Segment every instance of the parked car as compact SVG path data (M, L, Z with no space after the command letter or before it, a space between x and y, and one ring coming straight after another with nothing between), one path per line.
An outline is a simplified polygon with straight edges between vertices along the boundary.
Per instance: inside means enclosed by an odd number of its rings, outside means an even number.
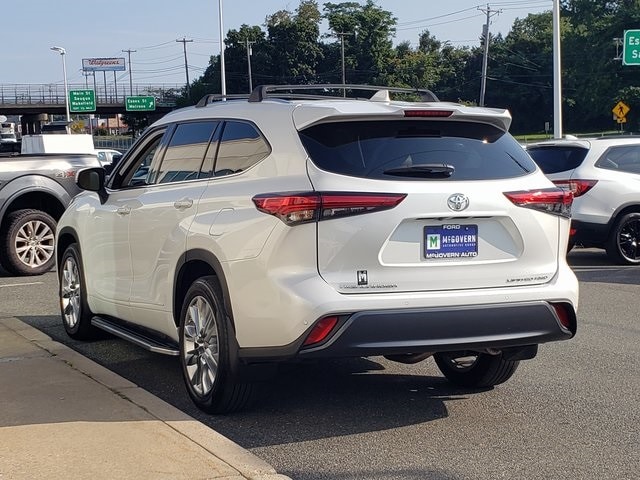
M376 92L368 99L343 98L340 86L258 86L248 99L217 101L215 96L204 97L197 106L172 112L151 126L128 153L106 182L102 168L87 169L77 174L78 185L87 191L76 197L59 222L56 251L63 325L71 337L86 340L97 326L156 352L179 356L188 393L199 408L209 412L228 412L243 407L250 398L254 379L275 363L290 360L379 355L403 363L414 363L432 357L449 381L470 388L491 387L509 380L521 360L535 358L540 343L569 339L575 334L579 284L565 259L572 194L554 186L508 132L511 118L507 111L439 102L431 92L373 87L348 88ZM390 100L395 93L423 95L421 102ZM332 98L321 97L318 90L336 94Z
M571 246L575 244L606 249L608 255L615 263L636 265L640 264L640 137L625 136L621 137L604 137L586 140L555 140L528 145L527 150L540 167L555 184L573 192L575 198L572 210Z
M108 173L112 171L115 167L121 158L123 154L122 152L117 150L111 149L96 149L95 152L98 159L100 163L105 169Z

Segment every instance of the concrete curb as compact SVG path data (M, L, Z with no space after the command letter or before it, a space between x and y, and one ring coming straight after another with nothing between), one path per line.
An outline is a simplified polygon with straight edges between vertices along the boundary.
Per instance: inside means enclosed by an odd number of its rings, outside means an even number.
M0 318L0 324L24 338L32 344L52 355L55 359L64 363L110 390L113 394L125 399L204 449L212 455L238 471L245 478L251 480L292 480L288 477L277 473L273 467L247 450L169 404L129 381L62 344L53 340L49 336L14 317Z

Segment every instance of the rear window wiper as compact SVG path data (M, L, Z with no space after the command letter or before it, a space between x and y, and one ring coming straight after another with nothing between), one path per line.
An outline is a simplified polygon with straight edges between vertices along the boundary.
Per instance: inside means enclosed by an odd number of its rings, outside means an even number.
M434 178L444 178L449 177L454 173L455 167L448 164L424 164L412 166L394 168L383 171L384 174L389 175L411 177Z

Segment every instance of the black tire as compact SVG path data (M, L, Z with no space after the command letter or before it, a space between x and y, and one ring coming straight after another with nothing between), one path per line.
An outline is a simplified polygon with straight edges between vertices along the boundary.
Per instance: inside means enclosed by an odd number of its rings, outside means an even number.
M2 265L9 273L22 276L31 275L39 275L51 270L55 263L54 250L55 241L54 237L57 223L55 219L45 212L33 209L21 209L9 214L0 233L0 243L3 260Z
M230 347L231 343L230 319L225 309L221 290L216 277L208 276L196 280L187 291L180 314L179 338L180 344L180 357L185 384L189 395L198 408L208 413L228 413L242 409L247 405L253 395L253 384L241 381L238 371L238 360Z
M87 303L86 296L86 286L81 257L77 244L74 243L68 246L62 255L58 273L59 283L59 295L62 321L66 332L71 337L78 340L89 340L95 338L97 331L91 324L91 319L93 315Z
M640 265L640 213L628 213L619 218L616 222L605 245L607 254L612 261L619 264L636 265Z
M484 353L460 351L462 352L444 352L435 354L434 358L438 367L445 377L452 383L461 386L473 388L484 388L491 387L505 382L515 373L520 361L508 361L503 359L501 355L491 355Z

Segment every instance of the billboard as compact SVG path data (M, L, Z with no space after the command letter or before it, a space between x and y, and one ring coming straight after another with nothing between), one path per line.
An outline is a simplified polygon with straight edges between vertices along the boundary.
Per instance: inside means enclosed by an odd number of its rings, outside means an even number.
M89 58L82 60L82 66L84 71L126 71L125 58Z

